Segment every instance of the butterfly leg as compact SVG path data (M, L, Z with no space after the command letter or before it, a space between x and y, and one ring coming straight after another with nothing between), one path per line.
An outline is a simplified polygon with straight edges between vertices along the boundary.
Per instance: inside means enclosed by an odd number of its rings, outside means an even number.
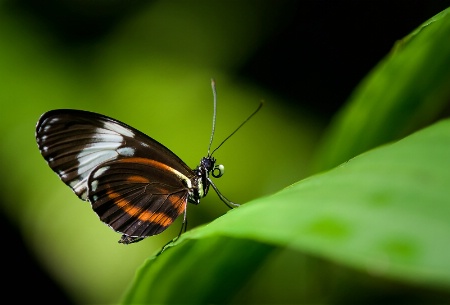
M210 183L210 184L213 188L221 200L231 209L240 206L240 204L235 203L226 198L225 196L221 194L217 187L215 185L210 178L207 178Z
M127 244L135 243L140 241L144 239L146 237L135 237L129 236L125 234L123 234L121 238L118 242L118 243Z
M158 256L163 252L164 252L167 247L177 241L179 237L180 237L182 233L186 232L187 228L187 201L186 204L184 211L183 220L182 224L181 229L177 236L165 244L161 249L156 255L157 256Z

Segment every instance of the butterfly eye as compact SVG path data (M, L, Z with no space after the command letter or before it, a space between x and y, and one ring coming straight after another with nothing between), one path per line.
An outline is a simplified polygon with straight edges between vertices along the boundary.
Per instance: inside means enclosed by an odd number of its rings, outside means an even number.
M223 176L225 169L223 165L221 164L215 166L212 172L212 176L216 178L218 178L222 176Z

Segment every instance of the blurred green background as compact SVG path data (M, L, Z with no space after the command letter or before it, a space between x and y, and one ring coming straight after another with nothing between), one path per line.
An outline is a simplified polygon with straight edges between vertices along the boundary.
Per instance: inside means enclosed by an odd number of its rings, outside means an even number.
M100 222L87 203L81 201L53 173L40 155L35 142L34 127L41 114L51 109L72 108L95 111L124 121L163 143L194 168L206 153L211 129L212 108L211 77L216 78L218 95L218 113L215 140L216 146L255 109L262 98L266 102L263 110L214 154L226 168L226 175L215 183L226 197L240 203L275 192L313 173L312 165L317 147L328 124L362 78L388 53L395 43L427 19L450 5L448 1L369 2L287 1L41 1L23 0L0 2L0 107L2 190L0 200L5 250L16 268L8 275L11 287L40 285L40 291L16 296L17 300L85 304L115 303L146 258L178 233L181 223L177 223L161 235L130 246L118 245L119 235ZM205 224L228 210L212 191L199 206L188 207L189 228Z

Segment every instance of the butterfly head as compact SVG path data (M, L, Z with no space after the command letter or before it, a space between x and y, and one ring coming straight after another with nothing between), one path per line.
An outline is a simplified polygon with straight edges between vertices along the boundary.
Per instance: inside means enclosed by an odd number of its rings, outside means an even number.
M223 165L221 164L217 164L216 166L216 160L213 156L209 156L207 157L203 157L200 162L200 166L199 167L203 168L204 172L211 173L213 177L218 178L219 178L223 176L225 169Z

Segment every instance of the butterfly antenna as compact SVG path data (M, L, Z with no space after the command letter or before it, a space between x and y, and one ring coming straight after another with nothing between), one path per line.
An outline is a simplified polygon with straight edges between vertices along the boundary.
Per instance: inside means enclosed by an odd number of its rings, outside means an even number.
M260 110L264 103L264 102L265 101L261 100L259 105L256 110L245 119L231 134L227 137L212 151L211 155L219 148L233 135L246 123ZM208 151L208 156L209 154L209 149ZM214 131L214 128L213 129Z
M208 149L208 154L206 155L210 156L210 149L212 144L215 131L216 114L217 102L217 95L216 90L215 81L212 77L211 81L211 85L213 93L213 97L214 105L213 115L212 130L209 144Z

